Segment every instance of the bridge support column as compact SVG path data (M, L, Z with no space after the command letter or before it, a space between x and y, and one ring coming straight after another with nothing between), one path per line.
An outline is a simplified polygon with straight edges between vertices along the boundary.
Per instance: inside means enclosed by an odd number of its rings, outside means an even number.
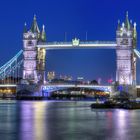
M131 85L136 84L136 57L135 57L133 49L136 47L136 26L135 22L133 27L132 22L130 22L128 18L128 14L127 12L125 23L122 23L122 27L118 21L118 28L116 32L116 38L117 46L116 50L117 60L116 80L117 81L122 85Z
M23 39L24 44L24 48L23 57L24 55L23 59L24 57L23 68L23 79L29 81L27 82L36 83L38 82L37 69L36 70L37 62L37 58L36 60L37 54L37 34L33 33L29 31L30 32L24 33L24 41Z
M23 69L23 79L29 81L27 82L35 84L39 83L43 83L45 79L45 64L46 52L44 48L38 48L38 46L36 45L46 42L46 39L45 26L43 25L41 33L40 31L36 20L36 16L34 16L33 22L30 30L28 31L27 32L26 25L25 23L23 38L24 50L23 56L24 60Z

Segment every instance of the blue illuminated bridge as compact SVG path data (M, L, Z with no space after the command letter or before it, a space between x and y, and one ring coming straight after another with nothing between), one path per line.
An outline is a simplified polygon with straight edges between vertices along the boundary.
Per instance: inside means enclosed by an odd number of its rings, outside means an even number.
M14 57L2 66L0 68L0 89L4 88L8 88L8 89L12 88L16 88L18 83L19 83L18 78L21 75L22 71L23 59L22 54L23 56L23 50L20 50ZM87 41L83 42L78 41L78 39L75 39L71 42L54 42L44 43L40 43L36 46L39 48L45 48L46 50L65 49L104 49L116 49L117 44L115 42L109 41ZM95 89L107 92L111 92L112 88L111 86L107 86L101 85L97 86L93 85L85 85L63 84L59 84L55 85L53 84L50 84L46 85L42 85L41 89L46 92L51 92L72 87L87 88L91 89ZM140 54L138 50L134 49L133 50L134 52L137 57L140 58ZM10 78L12 77L16 78L14 79ZM3 90L0 90L0 92L3 92ZM7 93L7 90L6 91Z
M94 85L80 84L48 84L46 85L42 85L42 87L41 87L43 92L46 93L51 93L55 91L66 90L69 88L73 88L88 89L93 89L98 91L102 91L107 93L111 93L112 91L112 86L108 86L98 85Z
M15 93L16 92L17 86L19 83L17 76L19 78L22 72L23 59L22 54L23 56L23 50L20 50L15 56L1 67L0 68L0 93L8 93L13 92L13 88ZM78 40L75 39L75 42L57 42L45 43L41 43L36 46L39 48L45 48L46 50L63 49L88 49L86 48L97 49L101 48L110 49L115 49L116 44L115 43L115 42L96 41L86 42L80 42L79 44ZM69 88L85 88L99 90L111 93L111 86L102 86L88 85L84 85L66 84L58 84L56 85L52 84L48 84L46 85L42 85L41 88L41 92L48 93L50 93L56 91L65 90ZM15 77L15 79L12 79L12 77ZM35 96L37 94L36 92Z
M116 33L116 37L115 41L83 41L77 38L72 39L72 41L68 42L47 42L46 37L45 26L43 25L41 31L37 22L36 16L34 16L33 22L31 27L29 30L25 24L23 36L23 50L21 50L10 60L2 66L0 68L0 93L8 93L12 91L11 90L15 92L22 89L29 90L36 93L49 92L57 91L70 88L82 88L95 89L107 92L112 92L112 87L103 85L95 86L97 85L84 85L62 84L46 84L46 78L45 74L46 68L45 64L46 62L46 50L73 49L115 49L116 51L116 80L120 85L127 85L131 87L130 90L131 94L131 88L135 92L137 87L140 88L136 84L136 70L137 58L140 58L140 54L137 49L137 34L136 23L132 23L129 19L127 12L126 14L125 22L118 22Z

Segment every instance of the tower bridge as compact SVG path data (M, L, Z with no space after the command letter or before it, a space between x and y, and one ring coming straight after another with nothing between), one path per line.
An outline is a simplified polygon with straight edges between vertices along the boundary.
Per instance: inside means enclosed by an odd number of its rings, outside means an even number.
M25 25L23 37L24 55L23 56L24 60L23 71L23 79L25 79L33 83L42 83L45 79L45 66L46 50L55 49L79 49L84 48L84 49L88 48L103 49L116 49L116 67L117 65L116 74L116 81L120 82L118 84L135 85L136 83L136 54L137 54L135 50L137 45L137 36L136 23L132 24L133 23L129 20L128 13L126 13L125 23L124 21L121 26L119 20L118 25L116 33L116 41L86 41L84 42L79 39L74 39L70 42L52 42L50 43L46 41L46 39L45 26L43 25L41 33L37 23L36 17L35 16L30 30L27 30L27 29L26 25Z
M5 80L7 80L12 83L12 79L11 77L16 77L14 74L18 75L19 71L19 68L23 67L22 68L22 80L22 84L29 86L34 85L40 86L44 85L44 81L46 81L45 73L46 63L46 51L50 50L59 49L115 49L116 51L116 82L120 83L119 84L119 85L123 85L136 86L136 67L137 55L140 59L140 54L138 50L137 49L137 34L136 23L133 23L129 20L128 13L126 13L125 23L124 21L121 25L119 20L116 32L116 41L80 41L82 40L76 38L74 39L70 42L47 42L45 28L44 24L42 27L42 31L40 31L37 21L36 16L34 16L33 22L31 28L27 29L26 23L24 27L23 40L23 50L22 50L17 54L9 61L0 68L0 80L1 84L5 85ZM19 84L19 81L13 83ZM35 89L39 90L39 87ZM22 56L20 60L19 58Z

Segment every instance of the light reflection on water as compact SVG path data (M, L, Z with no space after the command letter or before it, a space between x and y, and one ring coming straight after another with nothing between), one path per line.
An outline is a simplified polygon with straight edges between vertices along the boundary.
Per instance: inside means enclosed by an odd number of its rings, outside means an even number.
M76 102L67 102L33 101L4 101L0 100L0 140L91 140L95 139L100 140L135 140L140 139L140 134L139 130L140 126L140 110L132 110L108 109L104 110L102 109L95 110L91 110L89 106L92 102L82 102L84 101Z

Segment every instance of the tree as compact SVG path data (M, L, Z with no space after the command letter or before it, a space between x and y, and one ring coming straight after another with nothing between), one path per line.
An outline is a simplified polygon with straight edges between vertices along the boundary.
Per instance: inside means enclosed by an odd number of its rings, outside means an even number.
M98 85L98 84L97 80L93 80L89 83L91 84L96 85Z

